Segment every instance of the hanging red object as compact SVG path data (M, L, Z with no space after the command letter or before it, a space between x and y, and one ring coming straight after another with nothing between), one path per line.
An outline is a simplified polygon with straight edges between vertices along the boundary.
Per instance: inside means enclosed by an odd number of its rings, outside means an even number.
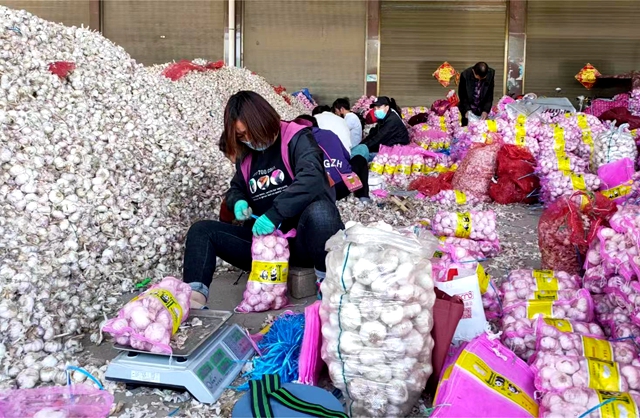
M586 64L579 72L575 77L577 81L579 81L585 88L590 89L594 86L597 80L597 77L601 75L601 74L594 66L589 63Z
M73 71L76 67L75 63L71 62L60 61L54 62L49 64L48 68L51 73L58 76L59 78L64 79Z
M456 70L447 62L445 62L437 68L433 75L437 80L443 87L448 87L450 83L452 78L456 75Z

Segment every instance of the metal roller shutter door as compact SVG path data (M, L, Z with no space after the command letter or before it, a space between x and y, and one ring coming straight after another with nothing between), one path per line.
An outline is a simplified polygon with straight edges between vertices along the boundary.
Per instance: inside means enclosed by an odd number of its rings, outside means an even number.
M103 32L105 36L122 47L137 61L146 65L166 63L175 60L202 58L212 61L224 59L224 1L218 0L177 0L173 1L153 0L108 0L103 2Z
M66 0L51 0L35 1L13 0L1 0L0 5L19 10L23 9L43 19L69 26L79 26L84 25L86 28L90 23L90 5L89 1Z
M365 49L366 1L247 0L244 6L243 63L245 67L263 76L272 84L284 86L290 93L307 86L316 100L325 104L331 104L334 99L346 96L351 98L353 102L365 92Z
M443 98L448 90L457 87L453 82L448 89L443 88L431 75L445 60L460 72L480 61L485 61L496 71L495 86L495 96L497 100L504 92L504 79L507 9L505 1L479 1L382 1L380 39L381 37L379 94L394 97L400 106L430 105L434 100Z
M620 91L629 90L630 85L619 85L613 88L594 88L590 93L573 78L585 64L590 62L603 74L618 74L640 69L640 0L612 1L555 1L537 0L528 2L525 91L541 94L552 95L557 87L562 88L562 95L572 99L580 95L597 96L610 96ZM611 82L602 84L611 86Z

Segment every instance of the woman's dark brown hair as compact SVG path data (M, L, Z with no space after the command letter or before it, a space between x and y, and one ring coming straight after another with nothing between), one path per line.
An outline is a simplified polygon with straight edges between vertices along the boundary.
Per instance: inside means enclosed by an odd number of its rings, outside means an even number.
M219 147L228 157L235 156L245 156L250 150L242 141L249 142L257 148L269 147L273 143L280 131L280 117L274 108L260 95L251 91L240 91L230 98L224 111L224 130ZM243 136L236 131L236 121L242 122L247 129Z

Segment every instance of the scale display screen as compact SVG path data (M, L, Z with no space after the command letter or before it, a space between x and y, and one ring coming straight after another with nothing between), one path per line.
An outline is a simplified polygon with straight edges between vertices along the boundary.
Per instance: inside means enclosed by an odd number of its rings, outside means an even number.
M197 377L204 382L206 386L212 389L222 385L224 378L233 366L234 362L222 348L217 348L213 353L197 370Z
M239 359L243 359L252 349L251 343L248 341L248 337L241 331L237 327L228 334L224 340L225 344L234 355Z

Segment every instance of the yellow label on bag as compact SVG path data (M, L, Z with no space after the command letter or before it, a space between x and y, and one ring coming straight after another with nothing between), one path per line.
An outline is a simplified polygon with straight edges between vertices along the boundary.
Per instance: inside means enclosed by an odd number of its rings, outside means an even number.
M602 191L602 194L606 197L611 200L628 195L631 191L632 182L630 181L624 184Z
M393 175L395 172L395 170L396 166L388 164L384 166L384 173L389 175Z
M549 301L559 300L558 299L558 295L557 291L549 290L540 290L534 292L534 300Z
M440 129L445 132L446 132L446 120L444 116L440 116L439 119L440 125Z
M421 173L424 165L421 163L416 163L412 165L411 168L412 173Z
M395 174L399 174L410 175L411 173L411 166L402 164L395 167Z
M424 174L428 174L432 172L433 172L433 168L425 164L422 168L422 173Z
M533 319L538 316L547 317L553 317L552 306L552 301L544 300L527 300L527 319Z
M466 196L464 193L464 192L457 190L454 191L455 195L455 200L457 204L461 205L466 204L467 200L466 201Z
M578 126L582 129L589 129L589 125L587 120L587 116L584 114L579 114L581 115L577 115L577 122Z
M287 282L288 272L288 262L275 262L259 261L253 260L251 270L248 280L268 284L282 284Z
M574 331L573 327L569 321L562 319L544 318L543 321L548 325L552 326L562 332L572 332Z
M428 125L424 124L421 126L421 130L424 131L426 131L430 129L430 127Z
M526 144L526 130L524 126L522 125L516 125L515 130L515 145L520 146L525 146Z
M553 277L546 277L542 278L536 278L536 287L538 291L549 291L558 292L558 282L557 278Z
M370 171L374 173L381 174L384 172L384 166L381 164L376 162L372 162L370 167Z
M459 238L469 238L472 226L471 217L470 212L459 213L458 211L457 216L457 221L455 233L455 236Z
M172 334L176 333L182 321L183 315L183 311L181 306L173 294L168 290L160 288L155 288L147 291L142 294L131 299L131 302L148 297L153 297L160 301L170 314L172 318Z
M560 138L554 138L553 149L556 153L557 156L559 152L561 155L565 153L566 143L564 136Z
M571 169L571 162L569 157L565 155L557 155L558 165L559 172L560 171L569 172Z
M575 190L586 190L586 185L584 177L584 175L580 174L573 174L572 173L571 178L572 185Z
M590 202L588 197L584 195L581 195L580 204L580 209L583 210L585 209Z
M527 119L525 115L521 114L517 116L516 123L518 125L523 125L526 123Z
M558 280L554 276L552 270L533 270L532 275L536 283L536 290L558 291Z
M613 392L621 392L620 375L617 363L586 358L588 369L589 381L588 386L592 389Z
M613 352L611 344L605 340L582 336L583 350L583 356L589 358L593 359L606 361L611 362L613 361Z
M460 355L455 365L483 383L486 387L517 405L533 417L538 417L538 404L519 387L505 377L496 373L478 356L470 352L465 350Z
M497 132L497 124L495 120L487 120L487 128L489 132Z
M556 124L553 125L553 132L554 142L565 142L565 137L564 128L563 128Z
M480 290L483 295L488 289L489 284L490 280L490 276L486 273L482 265L478 263L477 269L476 270L476 274L478 278Z
M603 391L596 391L600 404L598 412L601 418L626 418L637 417L639 414L638 408L632 396L628 393L615 393ZM609 402L603 405L603 403L609 401Z

